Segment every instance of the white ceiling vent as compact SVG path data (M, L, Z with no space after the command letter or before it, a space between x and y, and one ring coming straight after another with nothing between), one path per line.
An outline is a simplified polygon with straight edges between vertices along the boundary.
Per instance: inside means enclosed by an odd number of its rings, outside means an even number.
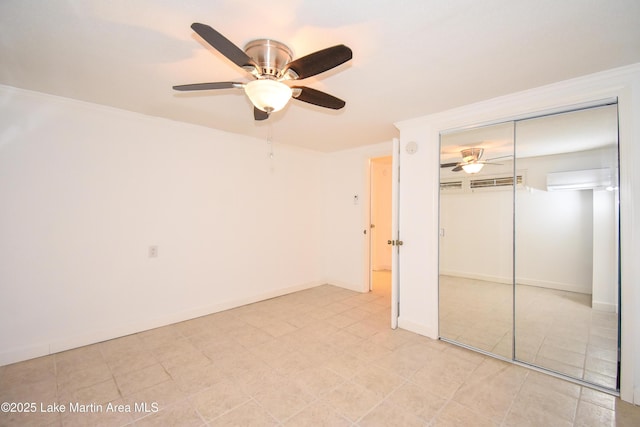
M441 182L440 185L440 189L443 190L461 190L463 187L463 183L460 179L459 181L451 181Z
M458 180L445 180L440 182L440 187L441 191L467 193L476 190L499 190L508 188L513 186L514 180L514 176L500 176L476 178L471 178L470 176L466 176ZM524 172L518 172L518 174L515 178L516 186L521 187L524 181Z
M602 169L593 169L574 171L547 173L547 191L573 190L594 189L605 189L612 186L614 173L611 169L606 168Z
M470 188L474 189L477 188L489 188L498 187L513 186L514 179L512 175L508 177L485 178L479 179L472 179L470 182ZM522 174L516 177L516 184L522 184L523 180Z

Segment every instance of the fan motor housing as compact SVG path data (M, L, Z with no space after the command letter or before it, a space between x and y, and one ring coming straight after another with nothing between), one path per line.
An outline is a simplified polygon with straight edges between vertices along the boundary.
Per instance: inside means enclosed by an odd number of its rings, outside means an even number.
M280 42L268 39L259 39L248 42L243 49L247 55L253 59L260 69L260 76L272 77L278 79L282 77L283 71L288 63L291 62L293 55L291 50L284 44Z

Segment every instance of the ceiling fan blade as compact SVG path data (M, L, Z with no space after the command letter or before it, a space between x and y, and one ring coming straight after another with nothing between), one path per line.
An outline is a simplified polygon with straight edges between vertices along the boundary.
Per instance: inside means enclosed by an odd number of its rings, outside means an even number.
M462 165L463 164L460 164L451 170L454 172L458 172L463 170Z
M173 86L173 90L184 91L207 90L225 89L236 88L242 88L243 84L235 82L214 82L210 83L203 83L189 84Z
M297 59L288 64L286 69L291 70L297 74L299 79L304 79L324 72L352 59L352 53L351 49L344 45L338 45L318 51Z
M256 121L260 121L265 120L269 118L269 114L266 112L257 108L258 107L254 107L254 118Z
M459 164L458 162L455 162L451 163L445 163L440 165L441 168L444 168L453 167Z
M304 102L323 107L333 109L341 109L346 105L345 101L321 91L307 87L292 87L292 89L300 89L298 96L294 94L294 98Z
M500 159L508 158L512 158L514 156L512 155L506 155L504 156L495 157L491 158L485 160L488 161L490 161Z
M256 68L256 65L252 59L242 50L214 29L207 25L199 23L192 23L191 28L210 45L217 50L227 58L240 67L252 67Z

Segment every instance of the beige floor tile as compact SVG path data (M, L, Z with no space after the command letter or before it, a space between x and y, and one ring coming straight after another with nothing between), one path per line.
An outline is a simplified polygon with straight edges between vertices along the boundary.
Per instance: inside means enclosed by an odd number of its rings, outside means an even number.
M225 380L215 384L207 389L189 397L191 404L203 418L207 422L212 420L251 400L251 399L242 389L239 385L230 380Z
M346 427L352 425L352 423L334 410L334 409L322 401L318 400L307 406L284 423L285 426L296 427L316 427L320 426L333 427Z
M525 382L527 387L532 386L539 390L544 389L552 391L578 399L581 394L582 387L579 385L553 377L537 371L529 371Z
M111 371L114 375L123 374L128 372L135 371L145 368L158 363L158 360L154 357L152 353L145 349L133 349L130 351L123 351L103 357Z
M67 405L72 402L87 404L95 403L96 404L105 404L109 402L117 400L121 397L117 386L113 378L109 378L108 380L86 387L78 389L61 389L58 393L58 402Z
M105 357L119 355L117 354L127 353L138 350L144 350L145 346L137 334L134 334L98 343L98 346L101 352Z
M580 401L592 403L607 409L615 409L616 404L616 400L619 400L615 396L596 390L583 387L582 388L580 396Z
M616 426L621 427L629 427L636 426L640 425L640 408L632 404L616 399L616 403L615 407L616 415L615 417L616 421Z
M391 394L387 400L399 408L417 416L426 422L431 421L435 416L444 406L447 403L448 399L442 396L435 394L412 383L406 383Z
M258 345L264 343L273 339L273 336L266 332L256 327L247 324L247 325L241 327L234 330L232 337L235 340L241 345L246 348Z
M483 359L476 359L472 361L457 357L454 353L448 352L439 357L431 359L430 363L419 370L409 380L417 385L430 390L447 398L452 397L476 368Z
M277 383L266 386L253 394L253 397L260 405L264 409L277 420L282 422L299 412L316 398L309 394L304 389L293 381L288 379L284 379Z
M600 406L584 401L579 403L574 425L577 427L606 426L615 426L615 413L613 410L604 408Z
M449 401L444 407L436 416L430 425L440 427L449 427L468 426L481 427L498 426L501 424L493 422L485 417L484 414L478 412L470 409L454 401Z
M0 402L56 402L57 385L55 377L47 375L41 381L37 382L33 376L29 381L24 382L19 378L5 378L4 382L0 385Z
M578 399L540 385L531 383L526 381L516 397L510 410L510 412L525 419L537 422L546 422L562 420L573 424L578 403Z
M360 343L353 346L347 347L345 349L346 351L351 353L363 361L372 363L389 356L392 352L391 350L370 340L365 340Z
M573 423L569 421L561 419L551 414L539 412L535 409L530 411L520 412L520 413L512 411L506 417L502 424L505 427L547 427L551 426L556 427L572 427Z
M397 389L407 381L406 379L392 372L374 365L363 365L351 380L352 381L365 387L376 394L379 398L383 398L387 396Z
M346 381L346 379L324 366L316 366L299 372L294 376L290 378L308 394L317 397L335 388Z
M200 354L201 352L196 346L186 339L181 339L163 343L162 343L155 347L150 348L150 351L158 361L164 361L180 357L184 357L186 353L195 353Z
M278 359L273 360L268 364L279 374L285 376L296 376L300 372L304 370L309 369L317 365L317 361L315 357L311 357L298 351L292 351Z
M4 427L30 427L53 426L61 425L62 421L61 413L51 412L42 412L39 408L37 411L28 413L22 412L16 412L0 413L0 425ZM41 402L37 402L38 408ZM46 409L48 404L44 403Z
M336 314L325 319L326 322L338 328L342 329L354 324L359 321L344 314Z
M58 376L57 380L58 384L58 390L63 391L69 390L73 391L88 387L112 379L112 374L108 366L104 363L93 367L87 368Z
M73 411L68 411L62 415L62 426L85 426L89 427L98 426L102 427L119 426L123 426L131 424L133 420L131 413L126 405L121 399L102 405L98 405L88 406L84 408L80 407Z
M136 407L154 410L163 410L177 402L186 399L186 394L180 390L177 384L173 380L169 380L134 393L123 400L132 407ZM147 415L144 411L137 411L132 414L133 418L137 419Z
M180 373L189 370L205 367L212 364L212 360L207 357L206 355L199 351L188 351L176 354L172 357L166 359L161 362L161 364L172 377L180 376Z
M329 369L346 379L352 378L356 373L359 367L361 367L365 362L361 359L352 354L348 353L344 353L324 363L324 366Z
M208 423L209 426L223 427L252 426L275 426L280 425L268 412L254 401L250 400L215 419Z
M500 423L504 418L510 408L528 373L526 369L494 359L486 359L470 376L454 395L453 400L468 408L480 413L485 417L496 423Z
M94 344L54 354L56 375L61 375L68 374L75 371L91 368L104 363L103 357L98 344Z
M25 361L20 363L16 363L5 366L2 378L2 384L13 384L17 382L22 384L29 383L39 383L52 378L55 378L56 373L55 366L55 356L46 356Z
M202 346L201 350L204 355L213 361L216 361L221 359L230 357L236 354L245 352L246 348L241 345L230 336L226 336L226 337L207 344Z
M128 372L123 374L115 375L115 379L122 396L126 397L144 389L169 380L170 376L160 364L156 364L136 371Z
M374 407L381 402L381 399L373 392L358 384L348 381L339 386L321 397L323 401L332 407L343 416L354 422L366 414Z
M215 361L214 366L221 370L225 375L235 377L250 375L254 372L259 372L274 369L258 357L246 350L241 353L230 355Z
M204 425L204 421L200 416L196 410L192 407L188 401L183 400L161 409L155 413L149 414L142 418L138 419L135 423L136 426L150 426L167 427L165 426L195 427Z
M207 366L191 366L185 369L174 370L172 376L173 379L180 391L188 395L200 392L216 384L229 378L229 375L220 367L215 364L205 365Z
M148 330L137 334L144 346L148 348L153 348L179 340L185 337L175 328L169 327L160 327L154 329Z
M405 412L397 407L385 402L383 402L362 418L358 425L364 427L385 427L389 426L418 427L425 426L425 421L409 412Z
M140 410L122 413L111 412L96 413L14 415L0 413L0 425L186 425L325 425L329 426L352 425L468 425L559 426L606 424L613 418L618 426L640 426L640 409L609 395L503 362L447 343L389 327L389 296L382 291L364 294L326 285L239 308L53 355L0 368L0 401L84 402L114 402ZM586 353L586 371L601 375L615 366L616 352L594 345L607 343L616 322L608 316L594 315L592 330L564 326L567 316L554 316L550 306L547 319L519 319L519 323L536 332L519 342L519 350L527 349L536 358L544 343L559 354ZM502 313L490 313L490 322L477 325L487 330L483 337L499 339L492 322L504 329ZM594 338L589 345L575 337ZM545 308L538 300L532 303Z

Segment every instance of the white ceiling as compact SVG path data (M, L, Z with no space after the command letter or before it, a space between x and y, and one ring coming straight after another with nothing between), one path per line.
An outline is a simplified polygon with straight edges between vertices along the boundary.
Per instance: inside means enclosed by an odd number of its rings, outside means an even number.
M0 84L62 96L266 139L271 131L274 141L322 151L331 151L391 140L398 133L393 123L505 94L640 61L640 0L482 0L323 0L290 0L262 2L251 0L1 0L0 5ZM210 25L240 47L254 38L269 38L288 43L296 58L342 42L353 50L353 61L302 82L306 85L332 94L347 101L345 109L333 111L294 101L265 122L254 122L251 105L241 91L228 90L181 94L170 89L173 85L213 81L249 81L249 76L207 45L189 27L194 21Z

